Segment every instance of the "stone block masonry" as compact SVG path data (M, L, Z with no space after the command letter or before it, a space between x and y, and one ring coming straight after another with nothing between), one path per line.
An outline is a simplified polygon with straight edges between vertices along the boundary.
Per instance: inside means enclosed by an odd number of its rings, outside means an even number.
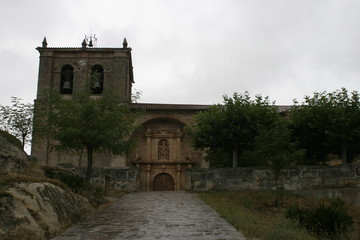
M139 169L135 167L110 168L109 168L93 168L91 181L96 184L107 186L118 189L130 191L138 191L140 186ZM77 171L81 176L85 176L86 168L78 168Z
M225 169L193 169L195 168L187 170L186 189L191 190L209 191L212 190L244 190L248 189L253 190L268 190L275 189L275 182L273 173L270 169L264 168L247 168ZM282 170L278 182L278 186L287 190L299 190L306 189L329 188L355 187L360 189L360 167L344 166L300 166L302 167L289 168Z
M278 186L286 190L290 190L301 193L308 190L325 191L326 193L321 192L321 196L326 195L344 198L348 197L351 203L360 204L360 167L350 166L300 166L302 167L287 168L282 170L278 181ZM194 168L186 170L185 175L185 184L186 190L204 191L219 190L271 190L275 189L275 182L273 172L267 168L259 168L247 167L249 168L225 169L216 169ZM103 186L107 189L114 188L129 191L140 191L140 169L136 167L123 167L121 168L94 168L93 173L92 182ZM78 168L77 171L80 175L85 176L86 168Z

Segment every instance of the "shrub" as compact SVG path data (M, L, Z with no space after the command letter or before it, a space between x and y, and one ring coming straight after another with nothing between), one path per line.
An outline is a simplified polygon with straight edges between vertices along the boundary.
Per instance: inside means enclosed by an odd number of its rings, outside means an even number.
M292 204L287 210L286 215L285 213L286 218L287 218L299 221L299 222L303 221L304 217L304 210L300 209L299 205L296 203L294 204Z
M105 188L101 186L93 186L91 190L91 194L92 192L90 199L89 199L92 204L96 206L98 206L106 202L105 198L106 194Z
M351 227L353 223L353 218L346 211L344 207L344 203L339 199L337 199L332 201L330 205L328 206L323 202L318 206L307 209L302 209L297 205L292 206L287 210L286 215L287 218L298 220L307 230L321 236L327 237L331 239L337 239L342 236L346 236Z
M64 172L60 174L59 179L60 181L64 183L71 188L72 191L78 194L79 194L84 190L86 185L85 180L84 178L76 174L64 173Z
M46 176L50 178L54 178L65 184L74 192L88 199L91 204L96 207L106 202L105 198L106 194L104 187L98 185L94 185L86 183L85 178L81 177L81 176L66 170L54 168L44 168Z

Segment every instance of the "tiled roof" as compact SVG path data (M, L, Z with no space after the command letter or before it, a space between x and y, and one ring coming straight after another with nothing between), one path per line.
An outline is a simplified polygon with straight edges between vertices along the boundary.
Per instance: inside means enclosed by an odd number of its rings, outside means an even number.
M205 105L185 104L168 104L148 103L135 103L131 105L133 109L142 109L150 111L163 110L180 110L197 111L206 110L212 105Z
M199 111L208 110L208 108L213 105L206 105L186 104L169 104L149 103L133 103L131 107L134 109L141 109L149 111L167 110L170 111L180 110L185 111L183 110L192 111ZM276 107L278 107L280 113L288 110L292 107L290 106L280 105Z
M287 105L278 105L277 108L278 106L278 110L280 113L285 112L291 109L291 106Z

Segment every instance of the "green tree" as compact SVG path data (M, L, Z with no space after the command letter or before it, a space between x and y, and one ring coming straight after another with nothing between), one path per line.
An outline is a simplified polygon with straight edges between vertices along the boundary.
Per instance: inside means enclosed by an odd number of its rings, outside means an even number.
M290 129L289 129L287 120L283 118L279 118L279 122L272 128L265 129L261 130L255 138L255 146L251 153L256 158L261 162L261 165L269 167L272 171L274 175L275 185L277 193L275 201L275 205L278 206L279 202L278 182L282 169L288 166L295 165L300 162L301 162L305 154L305 150L298 148L298 143L293 141Z
M281 170L285 167L291 165L295 165L301 161L306 151L298 148L298 143L293 141L292 142L291 133L284 119L281 119L277 125L270 129L266 129L261 131L255 138L255 146L253 152L256 156L262 163L262 165L267 166L271 168L274 174L274 178L276 187L278 187L278 181L280 174Z
M63 97L55 93L50 95L46 98L50 101L42 100L38 108L41 111L36 115L48 117L36 119L36 133L44 137L49 137L57 143L51 147L56 151L73 152L81 152L84 148L87 154L87 162L86 181L89 182L91 177L93 161L93 152L104 153L123 154L130 149L131 145L129 137L136 127L135 123L136 113L130 109L129 103L120 98L118 95L112 92L105 92L100 96L91 96L86 91L73 96L71 100Z
M0 126L2 130L6 131L15 136L21 141L21 147L23 151L25 146L25 145L30 143L31 139L31 135L33 127L33 119L34 105L29 103L22 103L22 99L15 97L11 97L11 101L12 105L10 106L4 106L0 105Z
M268 97L263 98L261 95L258 95L252 100L247 91L242 94L234 93L232 97L224 96L224 105L219 104L211 106L208 111L201 112L196 115L194 124L190 131L194 147L205 150L207 155L206 159L209 160L213 167L218 167L231 166L231 162L227 160L230 152L232 157L232 165L234 168L238 166L238 160L239 152L242 153L246 150L253 148L254 144L254 140L260 129L265 128L271 128L276 122L279 117L277 108L269 101ZM240 161L240 164L244 166L244 162ZM220 159L216 156L222 156Z
M295 139L299 142L301 146L307 150L307 158L311 161L307 163L317 163L325 160L327 155L331 153L339 155L345 164L349 160L353 159L356 155L360 153L360 108L359 93L355 91L349 94L345 87L341 89L330 93L324 92L314 92L313 96L305 96L304 102L300 104L295 101L295 103L290 112L290 117L291 127L293 130Z

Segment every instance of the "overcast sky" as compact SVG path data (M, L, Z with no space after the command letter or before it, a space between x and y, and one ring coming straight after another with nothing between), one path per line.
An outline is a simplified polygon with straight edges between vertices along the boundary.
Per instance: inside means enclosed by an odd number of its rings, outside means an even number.
M143 92L140 102L212 104L222 102L222 95L248 91L253 95L258 94L268 96L278 104L291 105L293 99L303 100L304 95L308 95L316 91L332 91L344 87L351 91L360 89L360 0L142 0L104 0L100 1L86 0L64 0L60 1L40 0L3 0L0 9L0 57L1 89L0 104L8 106L11 96L21 97L27 102L32 102L36 95L39 55L35 48L40 45L45 35L50 47L80 47L85 35L92 33L97 35L97 47L121 47L124 36L132 50L135 83L134 88Z

